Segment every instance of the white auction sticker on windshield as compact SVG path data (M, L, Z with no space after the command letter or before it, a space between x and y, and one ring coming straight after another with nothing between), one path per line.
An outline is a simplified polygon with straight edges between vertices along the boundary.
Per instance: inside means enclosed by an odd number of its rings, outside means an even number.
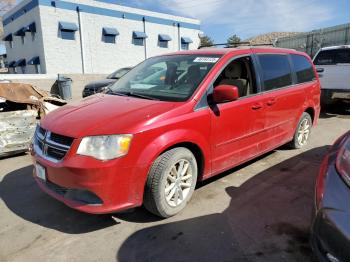
M216 57L198 57L196 58L195 58L193 62L200 63L215 63L220 59Z

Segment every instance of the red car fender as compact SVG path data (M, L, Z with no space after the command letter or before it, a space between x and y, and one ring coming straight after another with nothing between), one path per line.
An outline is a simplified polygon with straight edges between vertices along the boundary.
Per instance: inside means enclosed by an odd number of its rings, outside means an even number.
M171 130L159 136L156 137L143 147L144 148L140 154L135 164L137 166L142 166L148 171L138 177L138 183L139 190L143 191L145 183L151 167L153 163L159 155L171 148L179 144L184 144L189 143L198 147L202 153L203 161L203 172L200 176L199 179L211 173L210 156L210 148L209 139L204 137L203 135L198 132L194 132L193 130L179 129Z

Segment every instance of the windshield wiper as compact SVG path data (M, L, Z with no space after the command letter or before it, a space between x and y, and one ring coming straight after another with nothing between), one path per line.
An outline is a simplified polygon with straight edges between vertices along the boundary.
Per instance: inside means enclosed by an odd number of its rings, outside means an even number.
M160 100L157 98L145 95L139 93L129 92L125 92L127 93L122 93L128 96L133 97L142 98L152 100Z
M106 91L107 94L109 94L121 96L129 96L127 94L120 92L113 91L112 89L108 88Z
M110 89L108 89L107 93L114 95L122 96L126 96L133 97L142 98L152 100L160 100L154 97L149 96L137 93L131 92L120 92L114 91Z

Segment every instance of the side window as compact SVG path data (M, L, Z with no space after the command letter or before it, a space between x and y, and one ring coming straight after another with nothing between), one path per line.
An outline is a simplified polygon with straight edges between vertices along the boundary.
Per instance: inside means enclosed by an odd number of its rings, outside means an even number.
M335 64L335 59L334 52L331 51L333 50L323 50L325 51L320 51L317 56L314 60L314 64L317 65L331 65Z
M338 49L324 50L319 52L317 56L314 60L314 64L317 65L334 65L338 63L350 63L350 48L345 48L347 49Z
M214 83L214 88L219 85L229 85L236 86L238 89L240 97L243 97L255 94L257 93L257 89L256 84L254 69L251 56L244 57L238 58L229 63L224 69L218 77Z
M348 48L346 49L339 49L337 53L336 51L335 58L335 62L338 63L350 63L350 49Z
M264 90L267 91L276 89L291 85L292 83L292 77L290 65L287 55L271 54L259 54L258 57L261 66L263 83L264 83Z
M297 83L303 83L311 81L313 81L315 77L314 71L312 65L306 57L300 55L296 55L292 54L291 57L293 65L293 69L296 74L297 78Z

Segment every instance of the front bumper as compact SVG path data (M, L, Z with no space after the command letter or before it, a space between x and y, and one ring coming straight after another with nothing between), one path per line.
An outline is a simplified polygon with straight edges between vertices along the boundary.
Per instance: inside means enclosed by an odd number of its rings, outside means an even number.
M46 181L38 177L34 168L33 175L35 180L41 189L46 193L70 207L80 211L96 214L110 213L142 205L143 192L140 186L142 182L142 174L148 169L144 166L123 167L123 158L110 161L99 161L89 157L75 155L75 156L66 155L68 156L60 162L54 163L38 155L31 151L33 158L34 165L38 164L45 168L46 177Z
M324 182L324 193L322 198L314 215L311 233L311 242L314 253L318 261L350 261L350 205L348 200L350 199L350 188L347 186L338 173L335 167L335 155L330 157L328 166L325 170L326 174ZM322 177L323 173L319 175Z

